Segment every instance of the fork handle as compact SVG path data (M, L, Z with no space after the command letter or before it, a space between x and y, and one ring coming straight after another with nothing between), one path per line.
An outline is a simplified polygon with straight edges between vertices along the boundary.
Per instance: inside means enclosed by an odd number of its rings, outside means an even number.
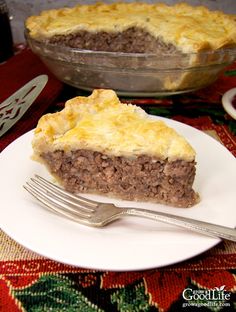
M124 212L125 215L130 215L135 216L142 217L178 226L197 232L198 232L214 237L225 239L231 241L236 242L236 229L231 228L206 222L192 219L184 217L172 215L167 213L158 212L152 211L145 209L130 208L126 208Z

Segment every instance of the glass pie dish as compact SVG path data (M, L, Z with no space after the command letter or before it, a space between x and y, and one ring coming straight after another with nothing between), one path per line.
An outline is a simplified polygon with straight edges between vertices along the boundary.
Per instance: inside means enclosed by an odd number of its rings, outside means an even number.
M89 91L100 88L107 89L113 89L118 95L131 96L158 96L169 95L188 92L203 88L211 84L217 79L224 69L236 59L236 48L225 48L217 50L194 53L171 53L167 54L137 53L109 52L86 50L58 45L37 40L31 37L26 29L25 36L30 48L43 62L57 78L67 84L80 89Z

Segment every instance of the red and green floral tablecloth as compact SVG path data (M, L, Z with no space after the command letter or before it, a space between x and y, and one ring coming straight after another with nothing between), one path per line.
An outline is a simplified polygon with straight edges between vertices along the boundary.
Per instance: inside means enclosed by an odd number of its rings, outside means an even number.
M79 311L86 312L114 312L191 311L236 311L236 243L222 242L210 250L187 261L166 267L143 271L125 272L98 271L69 266L43 257L26 249L17 243L0 230L0 311L13 312L17 311L36 312L46 311L59 312L64 311L75 312ZM205 89L191 93L162 98L122 98L124 102L128 101L141 106L149 113L174 119L183 122L206 132L224 144L232 154L236 156L236 122L223 109L221 103L222 94L229 89L236 86L236 64L233 64L213 85ZM66 99L76 94L74 89L63 85L52 76L38 59L27 49L23 49L5 64L0 65L0 101L2 101L27 81L39 74L46 72L49 76L49 83L44 91L24 117L4 136L0 140L0 151L16 138L36 125L38 119L45 111L54 111L62 108ZM236 214L231 217L236 218Z

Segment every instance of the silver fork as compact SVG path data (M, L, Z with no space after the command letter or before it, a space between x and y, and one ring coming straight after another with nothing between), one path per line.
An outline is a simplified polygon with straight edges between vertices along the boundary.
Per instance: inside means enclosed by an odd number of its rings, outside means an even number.
M30 179L23 187L32 195L51 211L60 215L87 226L98 227L102 227L122 217L129 216L136 216L150 219L186 228L193 231L202 233L211 236L236 242L236 229L226 227L210 223L179 216L172 215L167 213L158 212L145 209L118 207L111 203L103 203L88 199L68 192L56 185L46 180L39 175L35 175L35 177Z

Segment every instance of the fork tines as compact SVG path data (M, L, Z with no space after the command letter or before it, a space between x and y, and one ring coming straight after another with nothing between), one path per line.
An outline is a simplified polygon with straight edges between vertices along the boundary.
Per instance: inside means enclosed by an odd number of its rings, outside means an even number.
M30 179L23 187L33 196L42 203L48 208L53 211L75 220L75 218L79 218L79 222L83 218L89 218L94 211L98 204L98 203L94 201L71 193L66 191L60 187L46 180L39 175L35 175L35 177Z

